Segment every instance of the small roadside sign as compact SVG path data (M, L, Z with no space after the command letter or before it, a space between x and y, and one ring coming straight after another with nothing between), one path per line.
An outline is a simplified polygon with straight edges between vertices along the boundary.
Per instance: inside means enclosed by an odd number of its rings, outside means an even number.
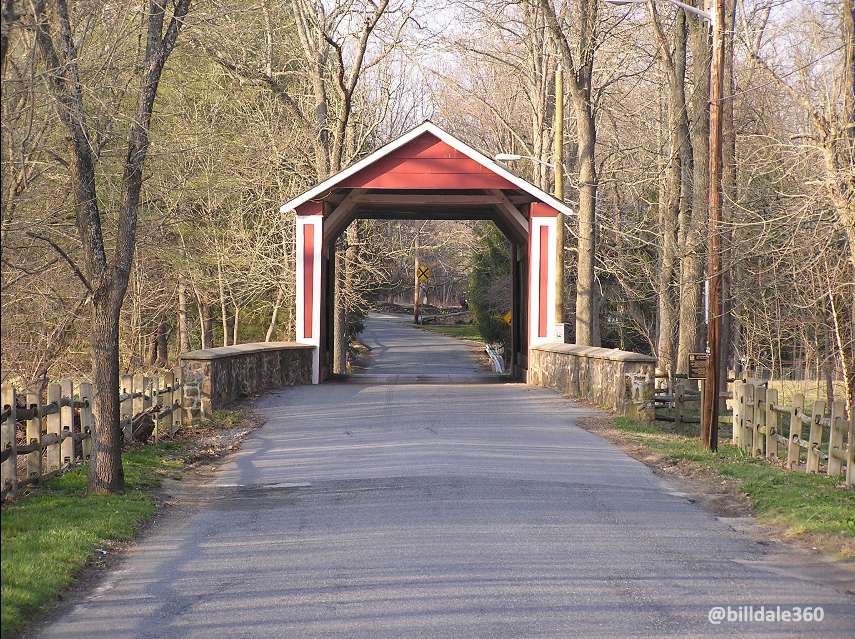
M427 266L420 265L417 271L417 275L419 283L423 284L427 284L430 279L432 274L431 269Z
M706 379L709 359L709 353L703 352L705 353L689 353L688 369L688 373L687 377L690 379Z

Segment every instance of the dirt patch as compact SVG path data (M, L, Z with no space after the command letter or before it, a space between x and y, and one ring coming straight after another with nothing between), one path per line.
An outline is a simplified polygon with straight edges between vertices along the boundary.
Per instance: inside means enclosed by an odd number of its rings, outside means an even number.
M193 427L191 432L183 434L182 443L187 442L189 447L184 455L184 460L189 469L193 464L208 460L219 459L240 447L241 442L252 432L264 424L264 419L258 414L246 408L240 408L229 412L229 419L226 425L216 420L208 420L197 426Z

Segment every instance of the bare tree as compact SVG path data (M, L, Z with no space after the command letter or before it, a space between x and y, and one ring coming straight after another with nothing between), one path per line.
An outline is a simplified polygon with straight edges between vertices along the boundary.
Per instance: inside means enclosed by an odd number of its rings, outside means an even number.
M102 228L104 220L100 208L95 176L96 159L91 144L92 136L88 128L72 16L65 0L40 1L35 4L34 28L47 73L47 78L58 116L68 134L68 168L74 199L75 218L83 253L82 269L69 260L69 264L86 289L91 307L90 344L94 390L95 429L92 439L92 463L90 467L89 489L97 493L119 492L125 487L121 458L121 431L119 425L119 318L134 257L138 212L153 109L163 68L175 45L189 8L190 0L177 0L168 23L165 0L149 0L145 14L145 49L140 72L136 109L131 116L121 195L117 216L115 243L112 256L108 255Z
M598 11L598 0L575 0L573 20L579 25L573 46L562 23L567 20L570 3L564 3L557 12L550 0L539 0L548 27L561 53L563 63L569 71L567 75L570 97L576 119L577 141L576 167L579 194L577 266L576 273L576 324L575 335L577 344L593 345L596 332L594 264L596 257L596 200L597 192L596 137L597 133L592 92L594 57L597 41Z

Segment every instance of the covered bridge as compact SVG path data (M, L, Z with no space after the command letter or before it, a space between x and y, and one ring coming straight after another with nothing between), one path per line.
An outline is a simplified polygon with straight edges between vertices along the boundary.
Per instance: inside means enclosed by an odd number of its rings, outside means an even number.
M314 346L312 380L315 384L327 378L331 370L335 252L335 240L354 219L492 220L511 242L513 259L512 278L513 288L511 365L515 375L525 379L530 347L554 339L555 230L559 215L573 213L564 203L495 163L492 159L428 121L409 131L280 207L283 213L296 212L296 341Z

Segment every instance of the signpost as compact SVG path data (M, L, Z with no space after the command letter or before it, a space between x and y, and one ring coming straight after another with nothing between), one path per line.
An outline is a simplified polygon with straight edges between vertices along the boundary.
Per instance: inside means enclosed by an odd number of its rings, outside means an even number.
M432 274L430 267L419 264L418 245L416 245L415 270L414 295L414 323L420 324L420 307L422 292L422 286L428 283Z
M420 265L417 270L417 274L418 282L423 285L428 283L432 275L431 269L427 266L423 265Z
M688 379L693 379L698 380L707 378L708 367L710 358L710 354L705 352L703 353L689 353L688 358Z

